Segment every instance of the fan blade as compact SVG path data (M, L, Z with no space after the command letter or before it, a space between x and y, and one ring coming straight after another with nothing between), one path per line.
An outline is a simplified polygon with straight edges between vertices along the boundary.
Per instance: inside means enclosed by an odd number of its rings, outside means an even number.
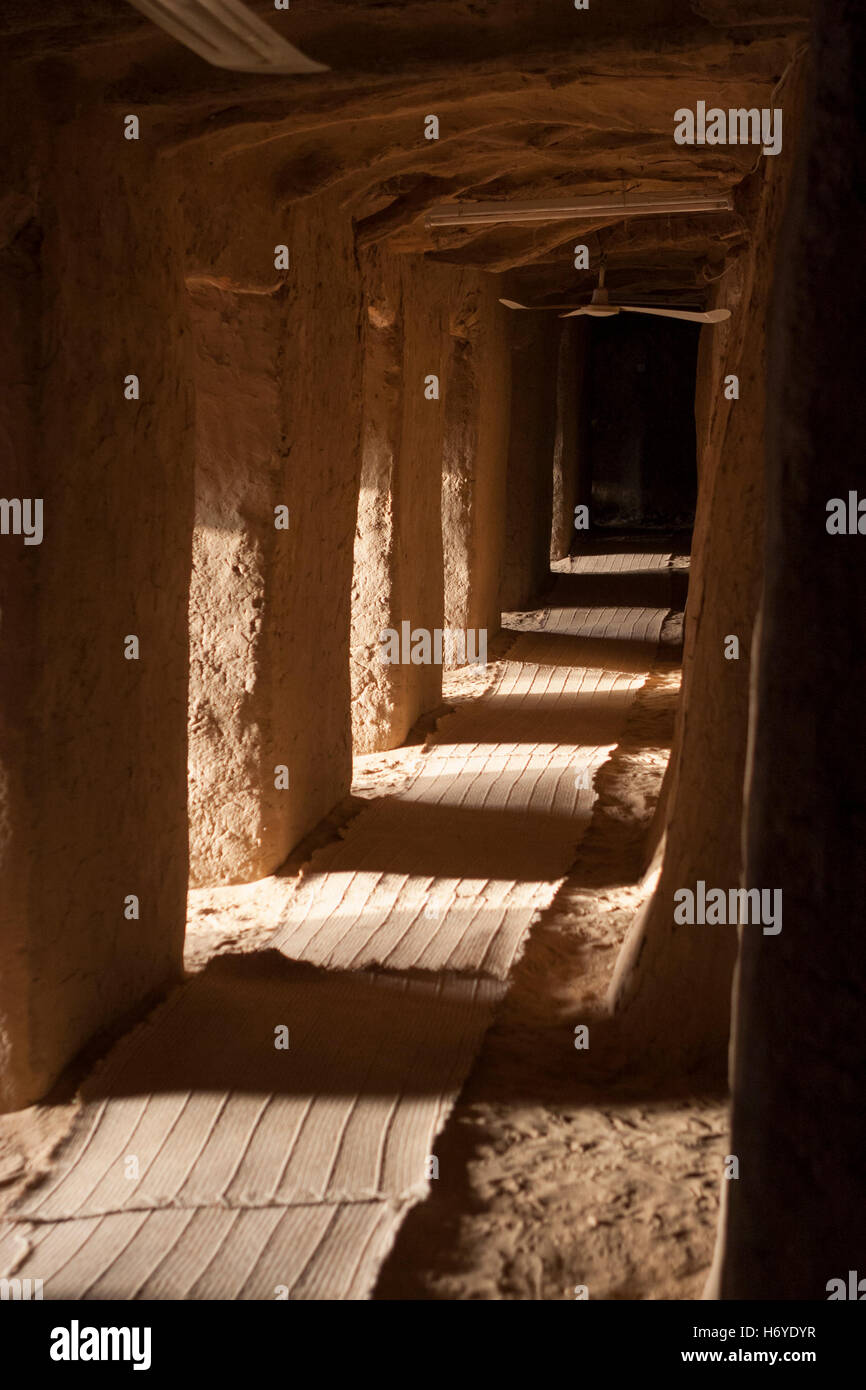
M731 314L730 309L717 309L704 312L692 312L680 310L632 306L620 306L624 312L632 312L679 319L704 324L713 324L727 320Z
M569 304L557 304L527 305L500 297L499 302L505 306L513 310L544 311L557 311L563 309L570 309L576 306Z
M594 305L590 304L560 315L561 318L567 318L582 315L587 315L597 317L606 317L615 315L620 312L620 306L604 305Z

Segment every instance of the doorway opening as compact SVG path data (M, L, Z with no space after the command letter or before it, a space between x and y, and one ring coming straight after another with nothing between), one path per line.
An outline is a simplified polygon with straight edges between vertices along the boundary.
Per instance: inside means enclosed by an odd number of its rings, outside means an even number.
M589 335L587 358L578 415L583 422L578 485L579 501L588 506L588 529L575 531L575 550L589 537L652 532L689 534L693 525L697 493L696 438L694 411L699 327L686 322L619 313L615 318L594 320Z

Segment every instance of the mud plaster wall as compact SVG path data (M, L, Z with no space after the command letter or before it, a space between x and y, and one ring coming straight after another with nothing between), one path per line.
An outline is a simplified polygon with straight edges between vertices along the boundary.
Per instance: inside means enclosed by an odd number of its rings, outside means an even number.
M327 199L308 200L275 213L252 188L241 195L245 174L233 170L245 214L241 227L227 230L224 252L214 225L207 243L193 246L189 281L195 312L197 351L198 484L194 574L191 589L191 835L194 884L247 882L275 870L293 847L348 791L351 779L349 644L352 555L360 453L360 284L349 217ZM274 271L274 246L289 246L290 269ZM275 528L275 506L289 506L289 531ZM240 203L215 191L213 203L223 209ZM288 788L277 786L278 767L288 768ZM197 200L208 182L199 170Z
M506 610L527 606L548 585L553 496L553 470L556 421L556 387L559 332L555 317L514 312L510 321L511 363L511 407L508 454L506 524L502 572L501 607Z
M443 428L447 389L447 318L452 271L417 257L391 255L375 246L362 251L365 313L362 465L356 534L352 608L352 714L355 751L367 752L399 746L419 715L436 708L441 698L441 666L393 664L380 662L380 633L389 628L400 634L402 622L431 631L443 625L443 580L441 508ZM427 399L424 380L431 375L439 376L439 399Z
M737 949L736 926L675 925L673 893L703 879L709 887L737 887L742 877L741 827L748 716L750 654L762 569L764 421L763 410L768 315L775 251L790 178L802 92L802 59L784 87L785 146L781 155L764 161L742 196L753 228L751 248L718 283L717 305L732 308L732 319L720 329L703 331L699 353L696 407L699 487L684 638L683 690L665 799L666 830L662 870L656 892L633 929L619 959L610 1001L618 1013L628 1012L629 1021L662 1064L725 1066L730 1020L731 981ZM724 378L731 373L739 375L739 401L724 399ZM739 660L724 659L725 637L739 636Z
M4 313L4 377L17 384L3 409L2 446L20 494L44 501L44 540L25 550L21 537L1 537L3 687L0 729L3 784L0 997L2 1104L13 1109L37 1098L89 1037L119 1020L180 974L187 880L186 773L187 602L193 506L193 416L183 289L175 270L182 244L175 185L156 165L146 142L125 142L116 115L101 109L64 125L76 93L21 83L10 73L5 89L4 128L40 173L38 189L28 189L26 172L9 161L9 187L32 204L25 244L3 254L4 280L12 281L11 318ZM124 378L132 372L140 377L141 400L124 400ZM124 638L134 633L140 641L140 660L124 660ZM125 898L139 898L139 920L124 918Z
M264 865L279 863L285 840L286 792L275 790L274 766L287 761L285 706L277 698L285 673L266 669L267 640L281 640L287 615L283 599L288 589L290 532L275 529L275 506L290 505L283 384L283 345L286 334L284 290L271 295L240 292L197 283L189 287L196 354L196 519L190 599L190 744L189 753L190 881L193 886L255 878Z
M507 311L497 300L500 293L499 277L456 268L452 273L452 292L449 329L451 339L447 379L443 478L442 519L445 578L445 625L451 629L486 629L491 637L501 626L500 586L505 520L510 388L510 362Z
M866 748L862 734L866 661L866 536L827 534L828 500L864 494L863 443L866 425L863 245L866 240L863 73L866 62L866 19L861 8L825 0L818 8L814 48L815 92L803 124L804 144L780 252L768 378L767 457L768 517L747 817L747 884L783 890L783 929L775 938L744 928L734 1029L731 1151L741 1156L740 1181L728 1184L728 1226L721 1297L827 1300L828 1282L865 1269L866 1213L862 1197L866 1120L861 1088L866 1066L866 956L863 945L863 904L866 899Z

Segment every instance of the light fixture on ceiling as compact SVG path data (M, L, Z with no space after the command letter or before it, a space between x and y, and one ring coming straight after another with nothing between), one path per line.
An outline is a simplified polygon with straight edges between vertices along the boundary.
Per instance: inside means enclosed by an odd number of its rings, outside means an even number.
M131 5L176 39L212 65L237 71L267 74L300 74L327 71L327 67L309 58L256 15L240 0L127 0Z
M601 217L665 215L680 213L724 212L733 210L733 200L730 194L711 195L685 194L677 196L654 194L607 193L592 195L565 200L461 203L440 204L429 209L425 217L425 227L429 229L450 226L481 226L508 223L514 224L565 221L583 218L595 219Z

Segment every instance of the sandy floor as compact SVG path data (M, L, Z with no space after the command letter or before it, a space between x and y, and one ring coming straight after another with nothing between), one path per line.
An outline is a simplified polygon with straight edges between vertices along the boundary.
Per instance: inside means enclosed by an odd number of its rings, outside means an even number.
M491 1030L436 1149L440 1177L427 1201L410 1213L379 1279L375 1297L386 1299L699 1299L712 1257L727 1117L726 1097L717 1094L655 1085L640 1059L621 1055L615 1031L604 1019L604 997L618 948L652 883L638 881L641 849L668 760L679 674L677 660L663 657L635 703L622 743L597 776L595 815L571 874L531 934L497 1025ZM590 1052L574 1050L574 1024L589 1023ZM676 625L669 623L665 636L676 638ZM590 1061L596 1041L601 1062Z

